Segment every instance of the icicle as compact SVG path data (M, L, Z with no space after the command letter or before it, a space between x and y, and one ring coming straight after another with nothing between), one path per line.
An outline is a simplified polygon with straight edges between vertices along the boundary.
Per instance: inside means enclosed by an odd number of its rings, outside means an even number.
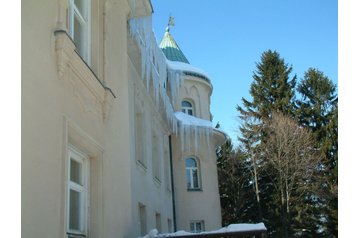
M178 90L179 83L174 83L176 79L180 82L179 78L180 72L168 72L166 58L158 45L151 28L151 17L144 17L142 18L133 18L129 20L129 24L130 34L137 44L140 49L141 55L141 77L148 92L150 92L150 85L153 85L153 100L157 107L160 108L160 103L162 103L168 122L168 124L172 126L172 130L177 134L177 121L174 115L173 104L172 105L173 100L170 100L164 87L167 77L169 81L171 89L176 96L179 89Z
M149 94L150 92L150 85L153 85L153 101L160 111L164 110L164 114L173 133L180 136L182 151L190 149L193 145L196 153L198 151L199 141L206 143L209 149L213 128L211 122L190 116L180 112L174 112L173 105L175 105L179 94L179 90L182 84L184 76L182 71L171 67L167 61L162 51L158 46L152 28L152 20L150 15L149 17L137 18L133 18L129 20L129 26L130 34L137 44L140 50L141 56L141 78ZM167 88L168 86L171 92L171 98L168 97L167 92L163 85L168 81ZM194 140L191 144L191 138Z

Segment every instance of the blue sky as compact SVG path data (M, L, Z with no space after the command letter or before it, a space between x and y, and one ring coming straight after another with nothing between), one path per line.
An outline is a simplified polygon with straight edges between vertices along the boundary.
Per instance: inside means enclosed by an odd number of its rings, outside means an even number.
M168 19L170 13L175 19L175 25L171 30L172 35L192 65L202 69L210 76L214 89L211 99L211 110L214 124L219 121L222 129L228 133L235 143L239 126L238 113L235 108L237 104L241 104L241 97L250 98L249 91L253 72L256 68L255 63L260 61L261 54L266 50L270 49L278 51L288 64L293 65L293 73L297 74L299 81L303 76L305 71L310 67L317 68L322 71L338 85L338 5L337 0L234 0L213 1L193 0L151 0L154 9L153 20L153 29L158 41L162 39Z

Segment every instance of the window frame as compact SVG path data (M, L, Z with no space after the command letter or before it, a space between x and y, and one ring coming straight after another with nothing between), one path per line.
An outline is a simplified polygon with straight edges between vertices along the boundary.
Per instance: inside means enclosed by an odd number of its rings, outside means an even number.
M181 101L181 110L182 112L192 116L195 116L194 104L191 100L185 99ZM191 105L192 106L184 106L183 103L187 103ZM190 113L191 110L191 115Z
M84 12L82 13L75 3L75 0L68 0L68 28L69 34L76 46L76 50L76 51L87 64L91 64L91 4L92 0L82 0L84 5L83 8ZM77 18L79 22L85 33L84 33L82 45L83 49L79 49L77 44L76 44L74 35L75 33L74 26L75 18Z
M89 157L72 146L70 144L68 147L68 155L67 159L68 163L67 170L68 170L67 177L67 194L66 213L67 211L66 220L66 230L68 235L88 236L89 212ZM75 191L80 193L80 205L79 224L80 228L77 230L70 228L70 218L71 214L70 209L70 202L71 190ZM81 169L82 171L81 175L83 183L82 185L75 182L71 180L71 160L74 160L82 165Z
M190 226L190 232L194 233L198 233L206 231L205 230L205 224L204 220L192 220L194 221L190 221L189 228ZM201 227L201 230L197 230L197 227L199 223ZM192 229L192 224L194 227L194 229Z
M202 190L200 174L201 174L200 167L200 160L194 157L187 157L185 160L185 168L186 186L188 191L200 191ZM194 160L196 164L196 167L188 167L187 165L187 161L191 159ZM194 186L194 171L196 171L197 178L197 187ZM187 175L189 170L189 182Z

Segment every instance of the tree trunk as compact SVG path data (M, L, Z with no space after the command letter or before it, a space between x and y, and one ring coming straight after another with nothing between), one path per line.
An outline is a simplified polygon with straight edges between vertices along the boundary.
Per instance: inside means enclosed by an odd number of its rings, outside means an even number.
M258 178L257 170L256 165L256 161L257 160L253 159L253 168L254 172L255 188L256 199L259 215L259 221L262 222L263 220L262 210L261 207L259 191Z
M281 190L281 214L282 230L282 237L287 238L288 238L288 234L287 221L287 214L286 205L286 201L284 193L285 192Z

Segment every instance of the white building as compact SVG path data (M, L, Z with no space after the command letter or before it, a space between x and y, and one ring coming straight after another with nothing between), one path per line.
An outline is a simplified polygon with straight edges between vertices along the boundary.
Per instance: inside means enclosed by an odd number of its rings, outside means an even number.
M177 230L197 231L218 229L221 225L220 205L217 180L215 147L225 142L225 134L212 128L210 120L210 96L213 88L207 75L202 71L190 65L170 34L168 27L159 49L151 27L152 4L147 0L28 0L22 2L22 210L22 237L137 237L156 227L161 233Z

